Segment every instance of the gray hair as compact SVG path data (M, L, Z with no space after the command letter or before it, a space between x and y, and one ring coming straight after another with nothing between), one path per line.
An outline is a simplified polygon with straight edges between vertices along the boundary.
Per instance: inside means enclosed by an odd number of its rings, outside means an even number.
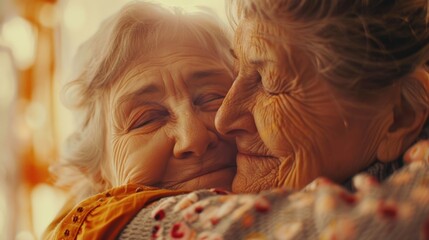
M150 51L157 48L164 41L177 41L191 37L209 51L215 53L227 66L232 68L232 59L229 52L230 46L230 35L221 25L219 20L212 14L204 12L189 14L184 14L177 9L172 10L163 8L155 4L140 2L132 2L104 22L94 36L80 47L77 58L81 67L79 75L70 82L63 88L62 99L65 105L74 111L77 120L76 129L67 140L61 156L61 163L52 169L57 176L57 183L61 186L69 186L73 188L79 199L105 190L113 186L106 180L112 177L110 166L108 152L106 148L107 135L105 99L108 91L112 85L131 68L136 65Z
M280 35L287 33L289 37L273 36L263 36L272 37L275 42L280 39L285 46L297 47L305 52L317 71L326 80L343 90L348 90L358 94L376 92L380 89L390 86L418 68L429 64L429 33L428 29L429 13L427 0L303 0L299 1L291 0L230 0L227 5L230 20L234 24L243 19L255 18L280 27Z

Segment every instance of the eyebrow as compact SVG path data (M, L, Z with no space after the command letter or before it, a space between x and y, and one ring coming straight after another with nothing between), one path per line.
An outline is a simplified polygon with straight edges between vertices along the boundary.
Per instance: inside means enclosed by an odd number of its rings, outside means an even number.
M152 84L147 85L143 86L137 90L130 93L124 95L119 98L118 101L119 105L123 103L125 103L132 99L137 98L135 97L141 96L145 94L160 92L160 90L157 85Z
M249 62L250 64L255 66L258 67L262 66L264 64L264 60L261 59L257 59L253 60L249 60ZM229 51L231 55L234 59L238 60L238 58L234 50L235 49L230 48ZM265 60L267 62L274 62L271 60Z
M124 103L126 103L132 99L143 96L143 95L151 93L156 93L161 91L157 85L153 84L150 84L143 86L137 90L124 95L120 97L119 97L117 106L119 106ZM226 73L224 69L208 69L210 70L205 70L193 72L190 76L189 79L190 82L194 82L204 78L206 78L214 76L218 76Z
M252 65L259 67L263 65L264 63L264 61L259 59L254 59L256 60L251 60L248 62Z
M235 49L230 48L229 53L230 51L231 56L235 59L239 59L238 58L234 50Z
M208 69L210 70L205 70L193 72L190 76L189 79L190 82L193 82L200 79L205 78L222 75L227 73L226 72L225 69Z

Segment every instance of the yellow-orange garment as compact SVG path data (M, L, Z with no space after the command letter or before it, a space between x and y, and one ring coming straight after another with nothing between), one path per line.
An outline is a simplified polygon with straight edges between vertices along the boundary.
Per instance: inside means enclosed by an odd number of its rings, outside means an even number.
M131 219L143 208L149 204L158 200L164 197L172 196L187 193L186 191L162 189L133 184L123 186L114 188L86 199L70 210L69 208L59 215L49 226L45 234L44 239L62 239L66 240L77 239L115 239Z

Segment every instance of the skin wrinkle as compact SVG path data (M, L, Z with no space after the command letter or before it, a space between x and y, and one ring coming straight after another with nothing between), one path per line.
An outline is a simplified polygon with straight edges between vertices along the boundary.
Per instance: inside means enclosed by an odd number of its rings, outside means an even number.
M124 161L124 159L139 159L142 154L137 151L133 151L132 146L127 152L127 154L118 160L124 162L127 167L122 174L126 176L127 182L133 182L144 183L150 186L159 184L159 181L157 179L161 178L164 175L167 164L164 162L149 163L148 162L149 166L147 166L148 170L142 171L144 169L137 168L133 162L129 161ZM166 148L164 153L161 154L157 157L161 159L169 157L169 154L172 150L172 148ZM156 132L153 134L151 136L152 141L157 141L157 139L162 137L162 132ZM136 141L134 145L138 145L147 144L142 139L140 143ZM164 130L165 135L166 130ZM171 139L167 141L172 141Z
M125 121L125 127L126 132L128 132L139 126L139 118L143 118L143 116L149 115L148 119L152 118L149 116L155 114L158 116L159 120L160 123L164 122L164 117L168 114L164 112L168 111L154 102L142 102L141 105L134 110L129 114L130 116ZM157 112L157 113L149 114L152 112ZM151 128L150 127L147 131L149 132ZM142 112L146 112L145 114L141 114Z
M130 101L133 96L138 97L134 94L136 93L131 93L119 98L117 106L115 110L116 111L122 113L123 117L125 117L125 115L129 114L125 109L131 108L129 107L124 107L120 104L124 104L124 102ZM198 72L196 73L200 75L196 75L192 77L191 78L197 79L202 77L213 76L213 77L217 76L222 77L222 74L220 74L220 69L214 69L208 71L202 72ZM137 91L137 93L144 94L146 95L145 99L152 99L151 95L147 94L150 93L158 91L163 91L161 90L160 90L155 86L151 85L153 90L151 90L148 92ZM131 105L132 108L134 105L144 104L144 102L139 103L139 102L134 100ZM135 74L134 78L139 78L139 76ZM170 88L169 90L174 91L176 90ZM146 72L142 72L140 73L144 73ZM130 122L132 122L131 119Z
M275 161L276 162L266 161L263 169L265 169L267 173L261 173L251 179L249 187L252 189L259 191L265 190L265 189L261 187L264 186L268 184L273 184L273 186L278 186L279 184L279 180L278 171L280 163L281 162Z
M123 77L121 81L119 81L119 87L127 83L127 81L122 80L126 79L130 81L134 81L137 80L132 78L138 78L141 74L145 74L146 72L144 69L146 67L163 67L165 63L160 62L152 61L143 66L141 65L137 65L139 66L135 67L136 70L133 69L129 71L125 77ZM167 55L164 55L165 59L169 61L172 61L172 65L173 64L179 60L174 59L174 55L168 55L168 52ZM186 55L183 56L186 57L193 57L194 55L190 53ZM145 58L150 59L152 55L151 54L147 54L146 56L145 54ZM220 72L225 70L226 69L221 70L221 69L216 70ZM225 64L221 67L226 68ZM143 67L143 71L142 70Z
M249 21L249 25L255 25L255 30L250 33L256 49L260 49L262 51L256 52L255 56L261 55L267 60L276 55L275 53L279 51L284 51L288 54L283 54L282 58L273 62L278 64L271 69L277 70L282 72L272 74L278 77L272 77L272 82L269 84L274 86L271 92L277 93L278 92L288 92L288 89L297 89L297 86L299 79L305 77L307 69L303 67L303 62L295 63L296 59L292 59L295 54L301 54L287 45L282 48L276 45L274 41L278 41L277 36L281 35L278 28L270 24L257 24L253 21ZM283 42L287 42L287 35L282 38ZM297 68L297 63L302 71ZM267 65L271 63L271 61L267 61ZM285 78L288 81L284 81Z
M248 21L239 27L236 42L236 53L240 63L239 75L218 113L217 126L225 134L231 129L243 151L262 155L278 156L276 160L267 157L263 159L237 156L238 172L233 185L233 190L240 192L252 192L275 187L301 188L317 176L326 175L337 181L344 181L356 171L364 168L373 161L375 154L383 132L377 120L373 118L362 119L342 112L343 100L333 90L320 76L309 70L311 66L305 55L291 48L281 50L270 42L253 37L252 22ZM242 121L251 121L243 116L250 112L258 132L251 132L243 126L250 126L248 122L236 123L234 119L244 119ZM368 116L374 107L366 109L366 104L356 105L358 116ZM264 91L267 86L271 89L280 89L286 85L288 90L270 95ZM258 62L257 69L261 74L261 81L254 77L253 62ZM261 180L255 184L253 178L255 172L264 173ZM288 71L297 72L300 78L290 75ZM360 158L370 159L370 162L355 161ZM386 112L379 115L382 120L386 117ZM260 133L260 138L252 136ZM349 117L352 125L348 126ZM273 168L278 174L273 174Z
M125 93L127 84L133 85L148 81L140 75L144 69L140 68L145 61L153 63L160 57L166 57L150 67L157 68L169 67L184 78L191 79L195 77L196 81L187 85L192 93L192 99L186 100L198 107L194 109L199 120L211 125L200 131L209 131L209 138L219 137L220 144L212 144L205 147L206 151L216 151L226 155L219 161L220 166L227 165L232 172L222 180L217 174L218 169L209 169L212 173L207 173L199 168L212 167L211 158L200 158L204 163L192 163L199 172L190 172L191 176L199 175L194 186L183 183L176 184L186 187L218 187L215 181L230 188L228 181L232 181L236 151L233 138L226 138L215 132L214 121L215 111L222 101L233 80L232 57L227 54L231 44L231 31L223 26L217 17L204 11L189 14L184 12L167 9L148 3L133 3L125 6L103 22L101 26L77 51L74 73L63 87L62 100L74 113L76 129L68 138L55 171L58 178L57 183L62 186L71 186L73 194L77 195L76 202L96 193L105 191L113 185L126 184L121 182L134 177L124 174L128 165L114 158L124 157L131 158L129 152L124 150L114 150L112 144L123 146L129 144L135 146L142 155L137 160L131 159L138 164L147 159L158 161L166 160L144 152L139 149L156 146L149 145L153 139L118 141L123 138L139 138L154 130L165 131L151 124L142 131L135 130L152 121L157 117L156 109L148 113L143 109L131 110L146 104L145 100L135 101L139 95L146 95L147 92L140 92L125 98L130 99L130 104L120 99L113 100L114 94ZM162 120L169 120L167 124L177 124L177 120L184 116L173 111L161 113ZM178 58L168 54L173 52L183 54ZM183 63L179 58L185 60L198 59L198 61ZM152 97L148 100L164 101L164 99ZM181 169L178 161L173 167ZM160 77L149 81L163 81ZM217 74L206 74L215 69ZM215 85L225 87L216 90ZM173 67L177 64L183 64L179 67ZM185 166L188 161L181 161ZM203 140L193 142L207 142Z
M304 119L314 119L307 116L305 117L302 112L300 114L294 107L298 102L291 103L286 96L277 96L284 101L277 101L277 108L281 110L274 119L280 119L281 114L290 116L289 121L282 124L279 122L276 124L281 136L287 140L288 145L290 145L292 149L288 151L290 153L285 153L285 151L277 151L273 150L277 156L279 155L286 156L294 154L293 159L306 159L305 164L301 164L298 162L294 161L290 163L291 159L284 161L279 170L280 176L284 179L279 185L283 185L287 182L292 182L296 185L299 181L298 178L302 177L298 173L305 169L308 172L314 172L310 169L315 169L320 168L320 163L313 158L305 156L305 152L310 152L309 146L315 145L311 140L313 138L323 137L323 135L318 134L321 130L313 130L309 127L318 127L313 124L305 124ZM304 138L300 139L295 138L294 136L305 136ZM306 126L302 128L298 128L294 126ZM268 141L276 141L276 138ZM280 150L282 146L276 147ZM282 127L281 125L286 126L290 127ZM291 168L289 171L287 167Z
M385 112L389 112L385 110L378 114L380 115L374 117L375 120L368 126L368 132L372 132L376 134L370 135L365 135L362 141L362 145L363 144L367 142L372 142L376 143L368 147L364 153L362 160L363 159L375 159L377 151L377 145L378 147L383 139L383 132L386 132L391 125L393 121L393 119L389 117L389 118L384 117L387 115L382 113ZM366 166L370 166L371 162L365 162ZM386 109L392 108L389 106L388 108L386 105Z
M250 41L242 45L246 46L239 49L242 51L244 50L248 53L248 57L242 60L247 64L253 62L264 63L264 68L261 70L261 64L257 64L256 68L263 77L263 79L270 79L269 85L267 85L266 81L263 81L264 87L272 93L287 92L291 91L291 89L298 89L297 87L299 80L299 76L306 77L305 71L308 69L302 68L301 74L296 74L298 71L291 56L292 49L287 50L288 54L283 55L288 57L283 57L277 60L272 60L272 56L275 56L277 51L286 51L285 49L275 48L272 43L271 39L261 34L261 31L274 28L272 26L263 28L257 28L260 26L255 24L257 29L249 33L250 37ZM299 62L300 66L302 66L303 62ZM251 21L249 25L253 24ZM254 57L256 56L262 56L260 57ZM267 67L273 65L273 67Z
M102 106L98 110L103 112L98 114L94 114L92 119L103 124L98 125L97 128L102 128L95 130L101 133L103 141L101 145L104 144L104 146L110 147L111 141L111 129L108 127L110 123L110 119L104 117L109 106L108 100L109 92L105 95L101 95L99 99L98 98L99 102L95 102L95 104L98 104ZM112 162L109 162L109 164L104 164L100 161L105 161L105 159L110 159L112 155L112 151L105 151L104 147L99 144L96 144L95 147L101 153L101 157L98 163L101 166L95 166L100 170L96 172L95 177L96 181L100 186L104 186L111 187L111 184L107 181L108 177L112 176ZM90 137L95 140L93 136Z
M127 132L127 127L129 127L125 124L120 124L118 123L125 122L129 113L129 109L123 105L124 103L130 96L127 95L127 98L123 97L116 99L112 95L111 98L115 99L112 101L117 101L115 102L117 103L110 107L114 110L113 111L114 115L113 122L115 130L119 132L116 134L118 134ZM111 91L113 92L117 92L121 93L125 91L126 91L126 81L122 80L124 79L131 79L128 81L135 81L136 76L140 75L139 74L138 72L132 70L129 72L133 74L127 74L116 84L115 91Z
M428 35L403 29L401 24L389 26L390 18L410 19L408 28L419 24L420 31L424 31L421 7L425 4L421 1L413 7L404 2L410 9L403 10L401 5L393 4L397 9L387 9L381 12L370 6L360 6L361 2L357 1L345 5L336 1L321 5L311 1L298 3L291 1L264 4L259 1L239 1L230 1L231 21L237 20L234 50L239 66L239 74L217 114L216 125L220 132L236 137L239 153L237 158L238 172L233 184L233 190L239 192L254 192L265 188L280 187L301 188L316 177L324 176L341 183L376 161L389 162L397 159L404 150L415 140L427 118L427 96L418 96L403 103L397 101L413 91L411 86L400 86L395 93L395 82L410 83L409 79L401 79L426 64L426 44L417 47L412 35L426 39ZM253 177L258 172L263 173L263 181L257 181L262 187L252 183ZM401 46L391 42L390 33L394 39L401 35ZM271 171L264 168L275 168L276 174ZM421 110L418 104L424 104ZM362 11L370 11L362 15Z
M157 87L153 86L148 86L148 88L144 87L142 88L148 91L141 90L143 91L138 91L138 93L127 94L127 96L122 98L118 101L117 108L122 108L121 110L123 115L121 116L124 118L128 115L135 109L146 105L151 106L155 109L157 105L160 105L150 100L156 98L156 96L160 91L154 89L157 89Z
M363 159L374 159L375 155L376 145L377 147L381 140L381 134L387 127L380 127L379 121L373 120L367 128L367 132L372 132L377 134L372 134L364 135L364 137L361 144L363 145L368 142L372 142L377 143L372 145L367 148L363 154ZM320 129L308 134L300 133L306 136L313 136L312 139L323 139L329 133L329 129ZM312 101L313 103L308 105L313 105L317 102L324 102L320 99L316 101ZM312 119L315 117L306 116L301 119ZM318 131L319 132L323 132L326 131L326 134L316 135ZM328 120L320 120L320 122L331 122ZM365 167L372 163L370 162L364 164ZM316 151L313 149L308 149L304 151ZM386 122L385 126L389 126L390 122ZM385 115L382 113L380 115L382 119ZM290 103L291 107L299 103L294 103L296 104L291 104ZM311 126L311 124L303 124L306 126ZM310 145L317 146L315 142ZM338 171L342 171L344 169L337 169ZM335 166L331 166L334 168L340 165ZM305 91L308 92L315 92L313 91ZM375 119L378 117L376 116L373 118ZM315 155L320 155L319 153ZM320 108L321 110L324 108ZM320 165L324 165L323 163Z
M172 55L165 55L162 51L148 62L142 64L130 70L131 74L126 74L112 90L111 105L113 115L112 126L114 131L112 140L114 169L118 169L116 183L132 182L173 189L189 189L213 187L217 184L228 189L228 178L232 181L234 171L228 170L222 170L223 175L219 175L217 168L227 165L234 166L235 148L232 139L227 140L216 131L213 122L215 114L212 107L203 110L202 106L214 106L222 102L218 100L212 100L208 103L203 102L197 104L205 104L201 106L193 105L198 96L214 92L220 95L226 94L232 81L231 72L224 64L206 53L198 52L199 49L186 47L181 49L175 48ZM153 108L144 101L148 98L160 103L169 112L165 123L153 132L145 133L139 129L130 129L134 122L141 117L141 110ZM148 85L139 83L149 81L156 82L152 91L147 92L135 91L147 97L137 96L131 92ZM153 150L159 154L152 160L144 153L153 147L164 150ZM186 149L196 142L204 147L191 150L195 152L181 152ZM206 176L205 171L214 171L210 176ZM192 54L186 52L182 49L190 50ZM222 159L214 161L218 156ZM157 63L162 61L164 65ZM144 69L154 69L148 71ZM144 76L153 76L148 78Z
M122 159L128 155L128 153L124 147L125 146L131 143L126 139L122 139L118 138L116 140L112 142L114 156L113 154L114 165L113 169L117 169L116 174L116 181L114 182L115 186L119 185L121 183L126 183L127 179L126 178L128 174L123 174L126 170L126 163L122 161L117 160Z
M293 154L295 155L294 159L301 159L303 158L308 159L303 155L310 150L306 146L311 146L311 144L305 144L306 142L310 142L310 139L300 139L302 141L297 141L298 139L294 139L293 136L316 136L310 132L306 133L301 131L306 130L292 127L299 125L305 117L300 117L301 114L294 113L294 104L288 101L288 97L276 95L277 100L280 98L284 101L274 101L278 107L282 107L283 113L276 112L274 117L271 118L279 122L281 114L286 115L294 117L289 119L290 122L281 124L280 122L272 124L270 125L279 126L290 126L288 127L283 127L272 129L266 136L275 136L276 134L280 134L284 137L288 138L288 143L292 146L292 150L285 152L283 146L279 146L277 150L273 149L275 155L280 155L287 156ZM292 158L287 158L289 159L279 163L278 169L278 173L272 175L276 177L276 181L275 186L282 186L286 182L292 182L296 183L299 182L297 173L304 169L311 172L310 168L312 166L317 165L317 162L312 161L312 163L301 166L299 162L291 161ZM287 110L279 103L289 103ZM262 113L262 115L267 116L267 114ZM258 102L262 102L265 100L261 100ZM287 133L287 131L291 132L293 133ZM264 139L264 136L260 136ZM269 123L264 124L268 125ZM257 123L258 119L256 119ZM300 150L305 149L307 150Z
M132 177L131 173L127 174L123 173L128 172L126 162L119 160L126 158L129 154L124 147L125 146L131 143L125 139L118 139L118 141L112 143L114 152L115 153L113 157L115 165L113 169L117 169L116 174L117 172L117 181L115 182L115 186L121 185L119 184L121 183L127 183L127 176Z

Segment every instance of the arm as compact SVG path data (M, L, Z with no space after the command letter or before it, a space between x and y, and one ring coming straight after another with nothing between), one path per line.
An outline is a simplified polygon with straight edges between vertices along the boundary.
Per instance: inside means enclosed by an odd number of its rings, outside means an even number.
M317 179L304 190L299 192L292 192L282 189L276 189L258 194L220 195L213 191L205 190L199 191L183 196L167 198L149 209L142 210L124 231L122 236L132 236L130 229L139 217L144 223L146 231L137 232L135 236L158 237L166 236L181 239L244 239L248 237L265 237L269 239L385 239L416 239L428 237L429 231L429 165L427 161L411 162L381 184L368 175L359 175L354 178L354 183L358 191L353 194L323 178Z

